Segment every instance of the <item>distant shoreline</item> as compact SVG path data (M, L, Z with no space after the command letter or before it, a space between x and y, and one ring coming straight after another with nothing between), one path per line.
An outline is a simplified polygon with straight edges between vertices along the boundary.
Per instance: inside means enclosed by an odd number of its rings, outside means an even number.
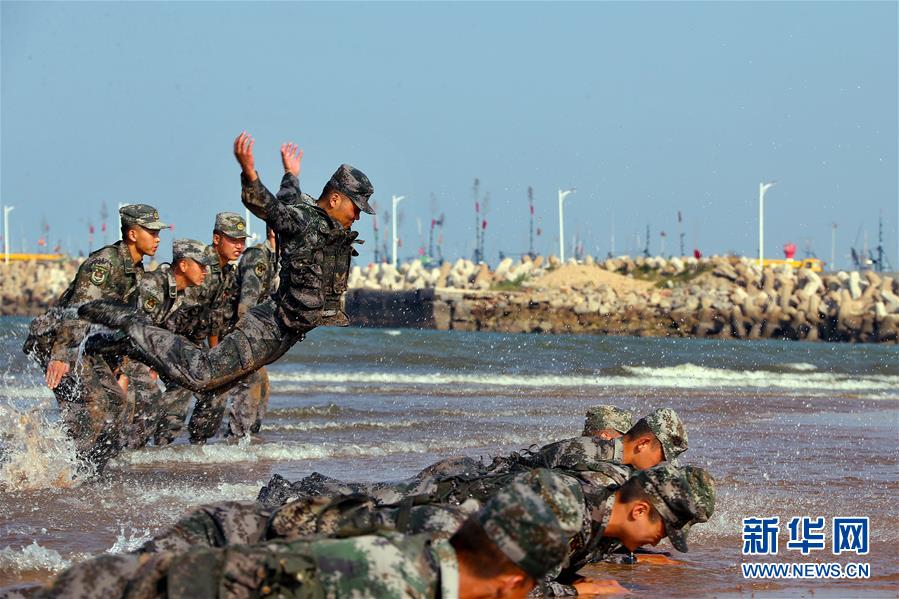
M397 270L385 263L352 268L345 307L352 323L359 326L520 333L554 333L652 337L686 337L732 339L778 339L864 343L897 343L899 330L899 284L889 273L859 272L820 273L784 266L760 269L753 259L728 257L692 258L630 258L625 256L598 262L589 257L582 262L561 264L555 257L502 261L494 270L462 260L428 269L419 262L402 264ZM0 263L0 315L35 316L50 308L75 275L80 260L49 262Z

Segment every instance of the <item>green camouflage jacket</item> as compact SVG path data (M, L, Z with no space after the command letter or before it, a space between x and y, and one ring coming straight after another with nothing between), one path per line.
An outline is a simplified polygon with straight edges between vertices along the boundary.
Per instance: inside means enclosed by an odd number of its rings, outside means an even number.
M142 263L134 264L125 241L120 241L91 253L79 269L73 282L60 299L58 306L63 307L76 306L85 302L98 299L106 299L135 305L138 297L138 288L144 272ZM50 359L74 363L78 348L90 325L86 322L79 319L67 319L58 327L50 354Z
M239 297L237 307L237 319L241 318L248 310L264 300L275 291L278 263L276 254L266 242L247 249L242 256L237 268L237 281Z

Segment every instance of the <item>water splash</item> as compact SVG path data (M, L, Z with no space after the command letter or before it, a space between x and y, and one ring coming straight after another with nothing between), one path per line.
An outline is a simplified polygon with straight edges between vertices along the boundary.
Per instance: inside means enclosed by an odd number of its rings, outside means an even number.
M70 559L64 558L58 551L41 546L35 540L30 545L20 548L12 548L8 546L0 551L0 570L13 573L19 573L43 570L53 572L59 572L85 556L74 556Z
M139 530L132 527L128 535L126 536L124 525L120 524L120 531L114 543L106 552L112 554L126 553L136 550L152 538L152 534L150 529Z
M51 412L46 399L30 409L17 408L10 400L0 404L0 473L0 491L17 491L50 488L71 488L79 485L93 474L92 467L78 459L73 441L67 435L61 422L51 422L46 415Z

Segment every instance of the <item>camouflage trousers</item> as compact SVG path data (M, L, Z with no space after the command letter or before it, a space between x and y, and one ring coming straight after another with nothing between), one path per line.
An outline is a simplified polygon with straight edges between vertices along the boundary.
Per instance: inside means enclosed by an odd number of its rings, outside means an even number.
M174 385L167 385L160 402L159 417L154 435L154 443L158 446L169 445L180 435L184 428L188 413L193 392L188 389Z
M102 471L107 461L119 453L124 445L128 423L127 396L119 385L108 363L100 357L84 355L54 390L61 412L61 417L69 436L73 439L80 458L94 464L98 473Z
M270 391L269 378L265 368L261 368L238 382L229 391L230 407L228 411L228 429L225 435L241 438L253 433L258 433L268 405Z
M213 348L200 348L185 338L162 328L139 322L131 322L123 328L129 334L133 346L140 355L140 360L157 370L164 379L197 392L225 391L237 381L279 358L295 344L303 339L306 333L315 327L287 328L277 314L277 305L271 298L251 309L237 324L234 330L228 334Z
M161 416L160 412L162 396L162 392L157 382L157 378L151 374L151 369L142 363L132 360L126 360L121 369L128 378L128 386L127 393L129 418L126 419L130 424L127 434L126 444L129 449L138 449L146 446L154 435Z
M196 394L197 400L188 425L190 444L203 444L220 430L225 414L227 401L234 388L242 383L238 381L233 388L218 392L202 393Z

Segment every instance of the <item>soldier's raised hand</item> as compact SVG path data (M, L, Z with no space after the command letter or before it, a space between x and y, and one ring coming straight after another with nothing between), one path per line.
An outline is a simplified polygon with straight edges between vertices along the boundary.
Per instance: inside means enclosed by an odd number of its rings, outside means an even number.
M253 150L254 140L245 130L234 140L234 155L241 167L242 171L246 177L253 181L257 180Z
M281 153L282 163L286 172L290 173L296 177L298 177L301 169L301 162L303 154L303 150L298 148L297 144L290 142L281 145Z

